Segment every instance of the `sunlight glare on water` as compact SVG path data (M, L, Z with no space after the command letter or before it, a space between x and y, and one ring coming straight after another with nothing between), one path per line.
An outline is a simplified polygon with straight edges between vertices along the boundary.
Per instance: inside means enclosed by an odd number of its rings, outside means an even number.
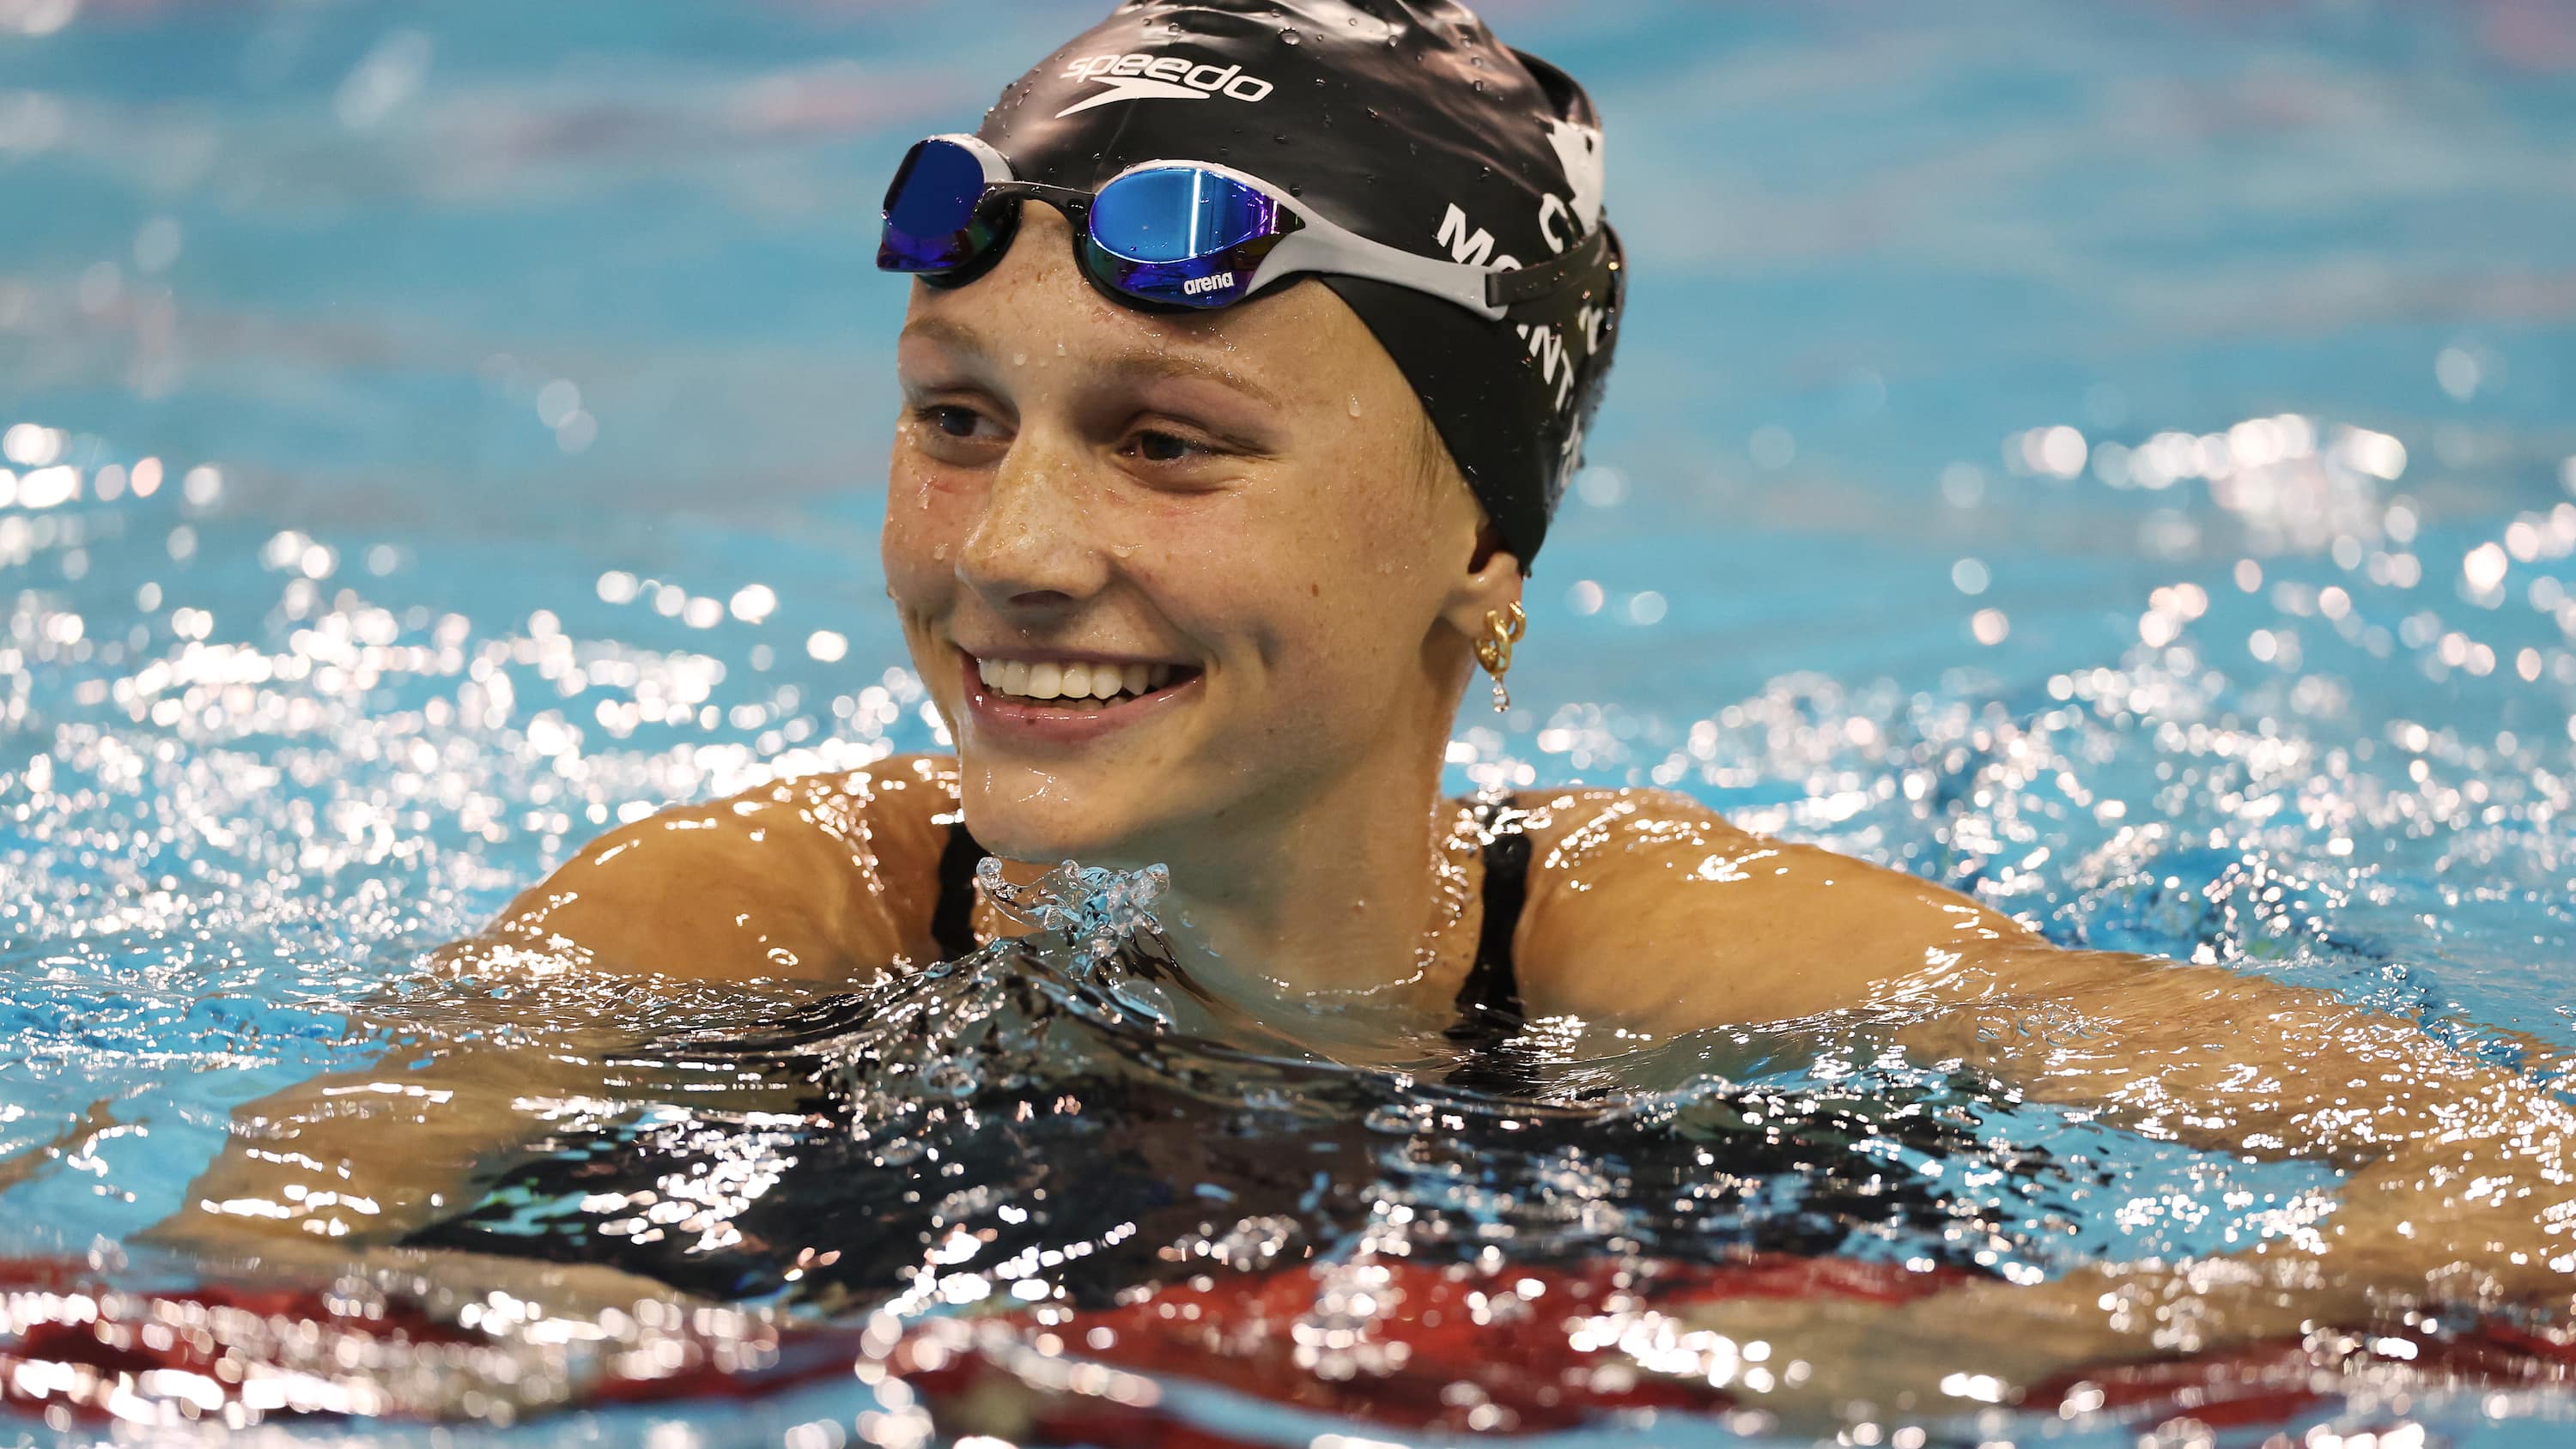
M1970 1039L2074 1059L2095 1022L1828 1018L1659 1043L1543 1021L1483 1080L1434 1038L1346 1067L1178 990L1149 919L1153 878L1068 873L1016 903L1040 936L842 995L607 979L561 957L433 958L589 837L662 806L946 744L882 603L874 540L897 293L865 270L862 239L885 162L911 137L964 123L1060 10L947 29L880 7L348 14L288 6L164 9L0 3L0 169L24 204L0 224L0 1324L7 1434L254 1420L318 1437L480 1422L523 1440L919 1444L936 1432L1068 1443L1167 1418L1268 1445L1502 1431L1677 1444L1782 1437L1765 1405L1819 1371L1736 1327L1740 1300L1873 1303L2331 1230L2338 1122L2259 1160L2186 1145L2180 1125L2035 1101L1964 1065ZM1469 711L1448 756L1456 790L1617 782L1680 789L1750 827L1912 870L2077 944L2254 972L2394 1017L2397 1086L2456 1092L2406 1050L2426 1037L2554 1089L2567 1056L2576 527L2563 102L2576 39L2542 7L2108 15L1999 5L1887 18L1496 5L1507 35L1585 75L1613 122L1612 208L1635 251L1636 301L1612 402L1538 573L1509 715ZM1928 1405L1851 1407L1843 1442L2191 1443L2213 1425L2317 1448L2556 1443L2575 1414L2564 1325L2483 1305L2472 1282L2389 1320L2142 1378L2075 1381L2020 1415L1962 1371ZM153 1240L251 1101L334 1073L306 1120L242 1123L278 1172L217 1212L294 1224L319 1256L243 1276ZM501 1252L476 1272L425 1269L403 1244ZM467 1160L491 1169L471 1202L430 1197ZM598 1268L551 1284L507 1264Z

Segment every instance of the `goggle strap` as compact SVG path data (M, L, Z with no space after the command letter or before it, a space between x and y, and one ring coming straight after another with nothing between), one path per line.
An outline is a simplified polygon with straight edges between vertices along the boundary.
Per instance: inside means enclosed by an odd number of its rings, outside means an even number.
M1300 218L1305 224L1301 233L1285 239L1263 271L1274 273L1259 280L1245 295L1262 290L1276 276L1307 272L1344 275L1392 283L1446 298L1492 319L1502 319L1510 307L1550 295L1594 272L1611 246L1606 222L1571 249L1532 266L1498 271L1465 263L1425 256L1364 237L1312 213ZM1282 217L1297 216L1294 201L1282 201ZM1266 183L1254 183L1259 189L1270 190Z
M1487 273L1484 293L1489 306L1505 309L1548 296L1600 266L1608 250L1609 230L1606 224L1596 224L1590 235L1570 249L1536 265Z

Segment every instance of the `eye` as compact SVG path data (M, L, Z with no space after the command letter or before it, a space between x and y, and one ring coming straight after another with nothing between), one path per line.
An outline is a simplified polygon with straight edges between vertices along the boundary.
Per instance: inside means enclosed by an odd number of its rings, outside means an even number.
M1135 434L1132 446L1137 456L1145 462L1161 464L1176 463L1211 454L1213 450L1204 444L1176 433L1160 430L1144 430Z
M932 405L921 409L921 415L932 427L951 437L968 438L975 434L980 420L972 409L956 405Z
M971 402L922 401L907 407L907 429L916 448L934 458L963 465L986 458L994 447L1008 443L1009 427L994 418L988 410Z

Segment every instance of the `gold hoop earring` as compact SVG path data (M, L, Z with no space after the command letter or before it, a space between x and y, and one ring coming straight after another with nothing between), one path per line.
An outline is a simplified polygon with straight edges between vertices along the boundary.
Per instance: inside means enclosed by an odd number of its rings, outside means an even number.
M1525 635L1526 615L1521 603L1514 601L1504 609L1489 611L1486 617L1484 634L1475 641L1474 652L1477 662L1493 680L1494 708L1497 713L1508 712L1510 699L1504 680L1512 660L1513 646Z

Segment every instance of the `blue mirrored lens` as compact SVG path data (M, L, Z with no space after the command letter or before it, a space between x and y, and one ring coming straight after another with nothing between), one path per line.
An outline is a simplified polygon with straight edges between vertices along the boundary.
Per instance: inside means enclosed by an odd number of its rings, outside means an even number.
M1121 259L1145 263L1175 263L1210 258L1250 240L1273 234L1277 224L1277 204L1263 192L1220 175L1190 167L1163 167L1122 175L1099 193L1091 209L1090 232L1093 243Z
M881 269L903 271L937 271L955 267L972 258L983 240L976 219L985 184L982 163L974 153L952 142L929 140L914 145L889 187L884 204L884 223L878 262Z

